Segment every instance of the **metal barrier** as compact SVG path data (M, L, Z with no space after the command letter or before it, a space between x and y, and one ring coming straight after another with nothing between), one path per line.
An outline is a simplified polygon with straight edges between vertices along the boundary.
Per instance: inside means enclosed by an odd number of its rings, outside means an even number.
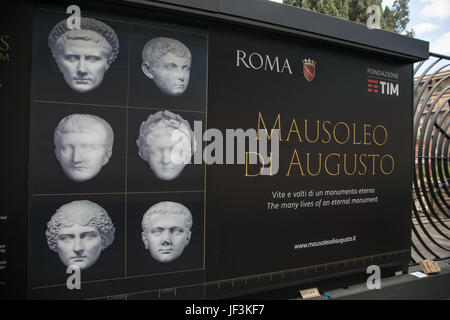
M422 259L440 260L449 257L450 247L450 192L449 188L450 180L449 155L450 121L450 57L438 54L430 53L430 59L419 63L414 70L414 152L415 164L413 184L413 202L412 245L411 258L412 262L417 262Z

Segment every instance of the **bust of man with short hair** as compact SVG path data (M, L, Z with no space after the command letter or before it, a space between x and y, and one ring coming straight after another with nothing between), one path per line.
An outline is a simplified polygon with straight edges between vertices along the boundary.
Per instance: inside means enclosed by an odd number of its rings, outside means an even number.
M46 236L49 248L57 253L62 263L67 266L77 266L82 270L89 268L97 261L102 251L106 249L113 242L115 230L113 223L104 208L93 202L85 200L71 202L60 207L47 224Z
M90 18L80 17L80 23L81 29L76 29L72 30L67 28L67 19L61 21L53 28L48 37L48 45L57 64L64 77L65 81L71 88L77 92L82 93L90 91L98 87L102 82L105 74L111 64L117 57L119 53L119 40L114 30L106 24L100 21Z
M171 96L179 96L184 93L188 86L190 78L190 72L192 57L190 52L186 45L175 39L164 37L159 37L152 39L146 43L142 52L142 70L147 77L153 80L156 86L164 93Z
M55 155L67 177L71 180L77 182L82 182L93 178L99 173L103 166L107 164L112 154L114 138L114 134L112 129L108 122L98 116L87 114L72 114L62 119L58 124L54 132Z
M180 257L191 238L191 230L193 222L192 215L188 208L179 203L168 201L164 201L156 204L149 208L142 218L142 238L145 247L156 261L163 263L171 262Z
M192 156L196 148L196 144L193 132L188 122L180 116L169 111L161 111L150 115L146 121L141 124L139 137L136 141L138 148L140 157L147 162L154 173L159 179L168 181L173 180L179 176L187 163L189 163Z

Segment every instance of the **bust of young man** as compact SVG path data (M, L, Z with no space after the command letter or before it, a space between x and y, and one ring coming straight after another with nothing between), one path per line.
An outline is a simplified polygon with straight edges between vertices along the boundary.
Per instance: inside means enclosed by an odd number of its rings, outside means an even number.
M67 266L77 266L82 270L89 268L98 260L102 251L106 249L114 240L115 229L113 224L107 213L102 207L97 204L87 200L71 202L60 207L47 224L46 236L49 248L57 253L62 263Z
M77 92L82 93L90 91L98 87L102 82L105 74L112 62L117 58L119 51L119 41L116 34L113 29L103 22L90 18L81 17L80 29L68 29L66 19L58 23L51 31L48 38L48 45L57 64L66 82L71 88Z
M142 238L145 247L156 261L163 263L171 262L180 257L191 238L191 229L193 222L191 212L184 205L174 202L167 201L160 202L150 207L143 217L142 222Z
M168 181L173 180L179 176L186 165L190 160L196 148L194 134L188 122L180 116L169 111L160 111L149 116L148 119L141 124L139 137L136 142L139 150L139 156L148 163L153 172L159 179Z
M162 37L152 39L145 44L142 54L142 70L147 77L153 80L155 84L161 91L170 96L179 96L184 93L188 86L190 78L190 71L192 58L189 49L181 42L175 39Z
M107 121L97 116L88 114L72 114L62 119L58 124L54 133L55 155L67 177L74 182L82 182L93 178L99 173L103 166L107 164L112 154L114 138L113 130Z

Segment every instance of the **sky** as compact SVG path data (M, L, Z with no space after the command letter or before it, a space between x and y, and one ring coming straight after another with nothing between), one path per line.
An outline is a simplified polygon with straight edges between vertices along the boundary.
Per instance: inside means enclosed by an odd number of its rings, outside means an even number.
M408 30L412 28L415 32L415 38L427 41L430 43L430 52L450 56L450 0L409 0L409 13L410 21L407 27ZM395 0L383 0L383 10L385 6L391 7ZM282 3L282 0L269 0L275 2ZM441 62L438 66L443 65ZM450 61L445 62L450 64ZM421 68L425 68L426 64L425 65Z
M430 42L430 52L442 54L450 56L450 0L409 0L410 17L410 21L408 25L408 29L413 28L415 32L415 38L421 39ZM391 6L395 0L383 0L383 5Z

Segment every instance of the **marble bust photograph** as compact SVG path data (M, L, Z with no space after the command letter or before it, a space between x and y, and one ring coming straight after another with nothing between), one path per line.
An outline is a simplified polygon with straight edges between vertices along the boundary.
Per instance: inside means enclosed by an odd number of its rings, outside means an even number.
M142 122L140 129L139 136L136 141L140 158L147 162L157 178L167 181L174 180L180 175L184 168L190 161L196 149L196 145L195 138L188 121L184 119L179 115L166 110L151 114L146 121Z
M110 246L114 240L115 228L108 214L102 207L95 203L87 200L80 200L67 203L59 208L47 224L46 236L48 245L51 250L57 253L61 262L66 266L77 266L82 270L88 269L99 259L101 252Z
M193 223L192 215L188 208L179 203L168 201L164 201L156 204L149 208L142 218L142 240L146 249L151 254L152 258L159 262L164 263L172 262L181 256L185 248L189 244L191 237L191 230Z
M81 17L80 29L69 29L67 25L67 19L61 21L53 28L48 37L48 45L52 53L54 59L68 86L78 93L84 93L95 89L101 84L107 70L117 57L119 53L119 40L114 30L106 24L96 19Z
M187 46L176 39L164 37L158 37L150 40L146 43L142 52L142 70L145 75L152 80L161 91L170 96L180 96L185 92L189 84L192 58L191 53Z
M54 132L54 143L55 147L54 152L57 159L61 166L63 171L68 178L75 182L82 182L94 178L108 162L112 154L114 139L114 135L112 127L103 119L95 115L85 114L72 114L63 118L58 124Z

